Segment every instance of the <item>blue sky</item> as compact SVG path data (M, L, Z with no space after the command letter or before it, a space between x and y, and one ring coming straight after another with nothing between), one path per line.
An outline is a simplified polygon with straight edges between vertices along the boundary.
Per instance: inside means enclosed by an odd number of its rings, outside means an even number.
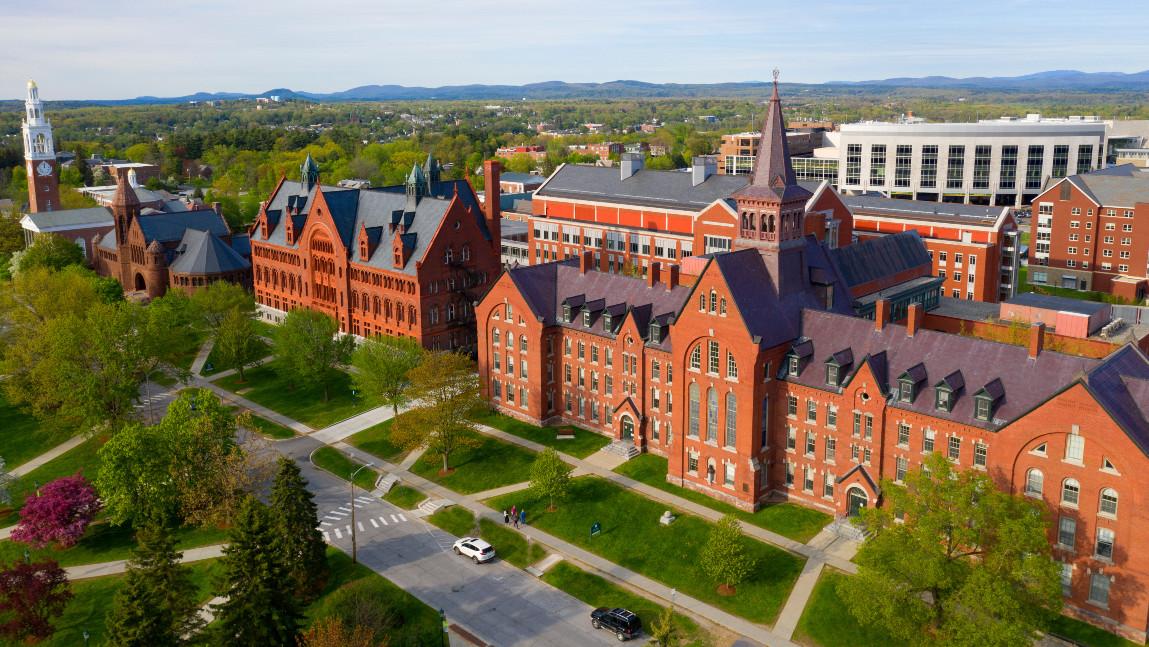
M45 99L95 99L182 95L198 91L258 92L277 87L328 93L370 83L433 86L471 83L516 84L550 80L587 82L632 79L654 82L709 82L763 80L778 66L785 82L816 82L930 75L969 76L1015 75L1054 69L1133 72L1149 68L1149 42L1133 27L1149 20L1149 3L1140 0L1077 2L1058 0L867 1L687 0L189 0L180 3L168 0L0 0L0 97L21 97L26 79L37 79Z

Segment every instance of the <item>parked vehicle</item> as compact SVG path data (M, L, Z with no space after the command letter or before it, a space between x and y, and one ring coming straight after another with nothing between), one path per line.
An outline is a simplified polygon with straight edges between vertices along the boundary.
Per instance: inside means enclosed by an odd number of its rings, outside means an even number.
M591 625L596 629L605 629L614 633L617 639L621 642L637 637L641 634L641 621L637 615L627 609L599 607L591 612Z
M456 541L453 546L453 550L456 555L460 555L471 558L476 564L488 561L495 557L495 550L492 545L482 539L471 537L465 537Z

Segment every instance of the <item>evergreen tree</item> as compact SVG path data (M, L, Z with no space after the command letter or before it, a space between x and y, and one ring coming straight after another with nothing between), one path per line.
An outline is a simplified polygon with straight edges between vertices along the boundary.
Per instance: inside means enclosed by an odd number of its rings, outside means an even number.
M236 647L296 647L300 612L291 587L284 586L290 575L284 563L280 540L271 520L269 508L250 496L242 505L229 538L230 543L224 550L224 578L226 601L215 608L218 643Z
M174 539L166 527L155 525L142 528L137 532L138 545L128 566L124 584L116 594L113 608L106 618L108 644L118 647L166 647L184 644L183 636L193 634L200 629L202 622L198 614L197 587L191 578L189 569L179 564L181 553L176 552Z
M305 600L321 590L326 581L328 573L325 544L318 529L317 507L296 462L286 457L281 457L271 496L271 508L276 511L277 529L282 547L280 552L295 586L294 593Z

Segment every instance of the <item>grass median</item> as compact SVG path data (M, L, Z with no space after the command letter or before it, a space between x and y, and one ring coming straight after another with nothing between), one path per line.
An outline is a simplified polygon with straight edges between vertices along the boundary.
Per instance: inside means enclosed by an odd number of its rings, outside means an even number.
M370 427L347 438L346 442L385 461L392 463L399 463L409 452L391 441L391 430L393 419L391 419Z
M539 427L493 411L485 410L471 418L476 422L531 441L550 447L578 458L585 458L610 443L611 438L572 426L552 427ZM558 434L560 430L573 434L573 437L559 439Z
M524 535L498 522L482 518L479 522L480 532L480 537L495 547L498 557L520 568L524 568L538 562L546 556L546 549L539 544L528 540Z
M620 465L613 471L651 486L712 509L723 514L733 514L741 521L779 534L805 544L832 520L831 516L821 512L789 503L770 504L753 513L744 511L695 491L680 487L666 481L667 459L653 454L643 454Z
M475 446L462 448L453 453L450 460L451 473L441 475L442 462L441 457L425 454L410 468L411 472L457 492L467 494L484 491L528 480L530 469L536 454L528 450L476 432L469 432L467 436L475 442Z
M379 473L373 468L360 469L364 464L352 459L334 448L326 446L318 449L311 454L311 462L318 467L346 481L350 481L353 473L359 470L355 477L355 485L368 492L374 489Z
M371 406L360 398L352 396L350 375L342 371L332 371L329 378L329 399L324 402L324 388L316 382L305 385L296 385L276 372L276 362L272 361L245 372L245 381L241 382L236 374L219 379L215 384L244 398L317 429L323 428L368 410Z
M527 522L535 527L581 547L619 565L656 580L712 605L755 622L770 624L774 622L802 568L805 559L774 547L748 538L744 539L748 553L756 559L756 567L747 580L738 586L736 595L726 597L718 594L715 583L705 577L698 565L698 557L708 540L714 524L685 514L668 526L659 525L659 518L666 507L601 478L581 477L571 481L570 495L552 512L545 511L546 503L527 490L492 499L486 503L496 510L516 505L527 510ZM592 538L590 528L597 521L602 531Z
M0 431L0 456L4 459L5 467L10 470L42 454L68 439L67 434L55 434L42 427L37 419L10 402L0 393Z
M383 498L383 499L401 508L409 510L415 509L420 502L427 498L424 494L413 488L407 486L396 484Z
M460 506L450 506L442 509L425 518L428 522L457 537L472 536L475 529L475 516L467 509Z
M823 647L851 647L855 645L883 645L891 647L899 647L906 644L887 635L881 631L859 623L848 610L837 592L838 583L850 576L834 569L825 568L813 590L793 635L793 640L799 644Z

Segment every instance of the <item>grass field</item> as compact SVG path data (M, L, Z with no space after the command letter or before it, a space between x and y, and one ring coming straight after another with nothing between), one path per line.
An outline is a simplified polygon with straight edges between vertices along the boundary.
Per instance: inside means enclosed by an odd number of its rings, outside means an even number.
M453 535L457 537L471 536L475 529L475 516L467 509L460 506L450 506L439 510L426 518L427 521Z
M214 382L219 386L234 393L244 390L243 397L317 429L322 428L363 412L370 408L363 400L352 395L350 375L341 371L332 371L330 381L330 399L325 402L323 388L316 383L295 386L274 371L276 365L274 361L246 371L246 382L239 382L238 375L231 375Z
M289 428L256 415L251 414L252 423L258 432L269 439L280 440L289 439L295 437L295 432Z
M63 550L52 548L30 550L31 560L54 559L64 567L127 559L131 557L131 550L135 547L134 530L130 525L114 526L98 521L90 527L85 535L75 546ZM227 531L214 528L201 528L185 527L173 531L179 550L227 542ZM0 563L10 563L22 559L26 545L9 540L1 540L0 545Z
M636 613L642 622L644 630L649 636L651 623L658 619L664 611L665 607L616 585L599 576L584 571L565 560L555 565L543 575L542 580L593 607L621 607ZM678 613L674 613L675 625L678 629L682 644L688 647L701 647L711 645L713 641L706 631L700 628L693 619Z
M487 410L480 413L472 419L476 422L527 439L579 458L585 458L610 443L610 439L605 436L575 427L563 427L574 431L574 439L557 439L558 427L540 427L523 422L508 416Z
M536 455L528 450L475 432L468 435L476 442L476 446L463 448L451 454L450 466L454 470L449 474L440 476L439 471L442 466L440 457L424 454L411 468L411 472L461 493L474 493L528 480L530 467Z
M98 451L105 439L93 436L71 450L20 478L10 485L11 505L0 509L0 527L12 525L18 521L18 512L27 496L35 491L37 485L43 485L55 479L80 473L90 480L95 479L99 468Z
M1053 621L1046 631L1062 637L1071 639L1079 643L1093 647L1134 647L1140 644L1126 639L1077 619L1059 615Z
M879 631L858 622L848 611L837 592L837 583L850 576L839 571L827 568L822 573L801 616L793 637L794 641L804 645L824 647L852 647L858 645L878 645L897 647L905 644Z
M206 360L200 374L206 378L232 368L222 365L217 348L214 345ZM256 341L261 349L259 357L265 357L271 354L271 347L264 341L260 339ZM251 370L251 368L245 368L245 374Z
M333 447L325 446L316 450L311 456L312 463L346 481L350 481L352 473L359 469L363 464L350 458ZM375 469L369 467L358 472L355 476L355 485L366 491L371 491L374 487L379 474Z
M740 521L766 529L802 543L808 542L833 519L830 515L794 504L784 503L769 505L754 513L744 511L697 492L668 483L665 478L667 471L667 459L653 454L643 454L620 465L614 471L656 488L676 495L725 514L734 514Z
M738 586L736 595L726 597L718 595L715 583L707 580L698 565L698 557L714 525L696 517L682 514L671 526L660 526L658 519L667 507L596 476L572 479L570 496L560 504L556 512L547 512L545 503L526 491L493 498L487 503L494 509L510 508L514 504L525 506L529 524L597 554L615 563L676 588L700 600L755 622L773 624L803 566L803 558L746 537L747 552L758 562L749 579ZM601 523L601 534L592 538L589 531L594 522Z
M415 509L418 504L428 497L414 488L397 484L382 498L387 501L397 506L408 510Z
M39 422L31 415L22 411L10 403L0 392L0 458L3 458L6 468L10 470L36 457L68 439L65 435L53 434L42 428Z
M530 542L520 533L504 525L500 522L495 522L488 519L481 519L479 523L480 527L480 537L494 546L499 558L520 568L524 568L538 562L546 556L546 551L544 547L534 542Z
M355 434L347 439L348 443L381 459L393 463L399 463L408 452L391 441L390 434L393 420L387 420Z

